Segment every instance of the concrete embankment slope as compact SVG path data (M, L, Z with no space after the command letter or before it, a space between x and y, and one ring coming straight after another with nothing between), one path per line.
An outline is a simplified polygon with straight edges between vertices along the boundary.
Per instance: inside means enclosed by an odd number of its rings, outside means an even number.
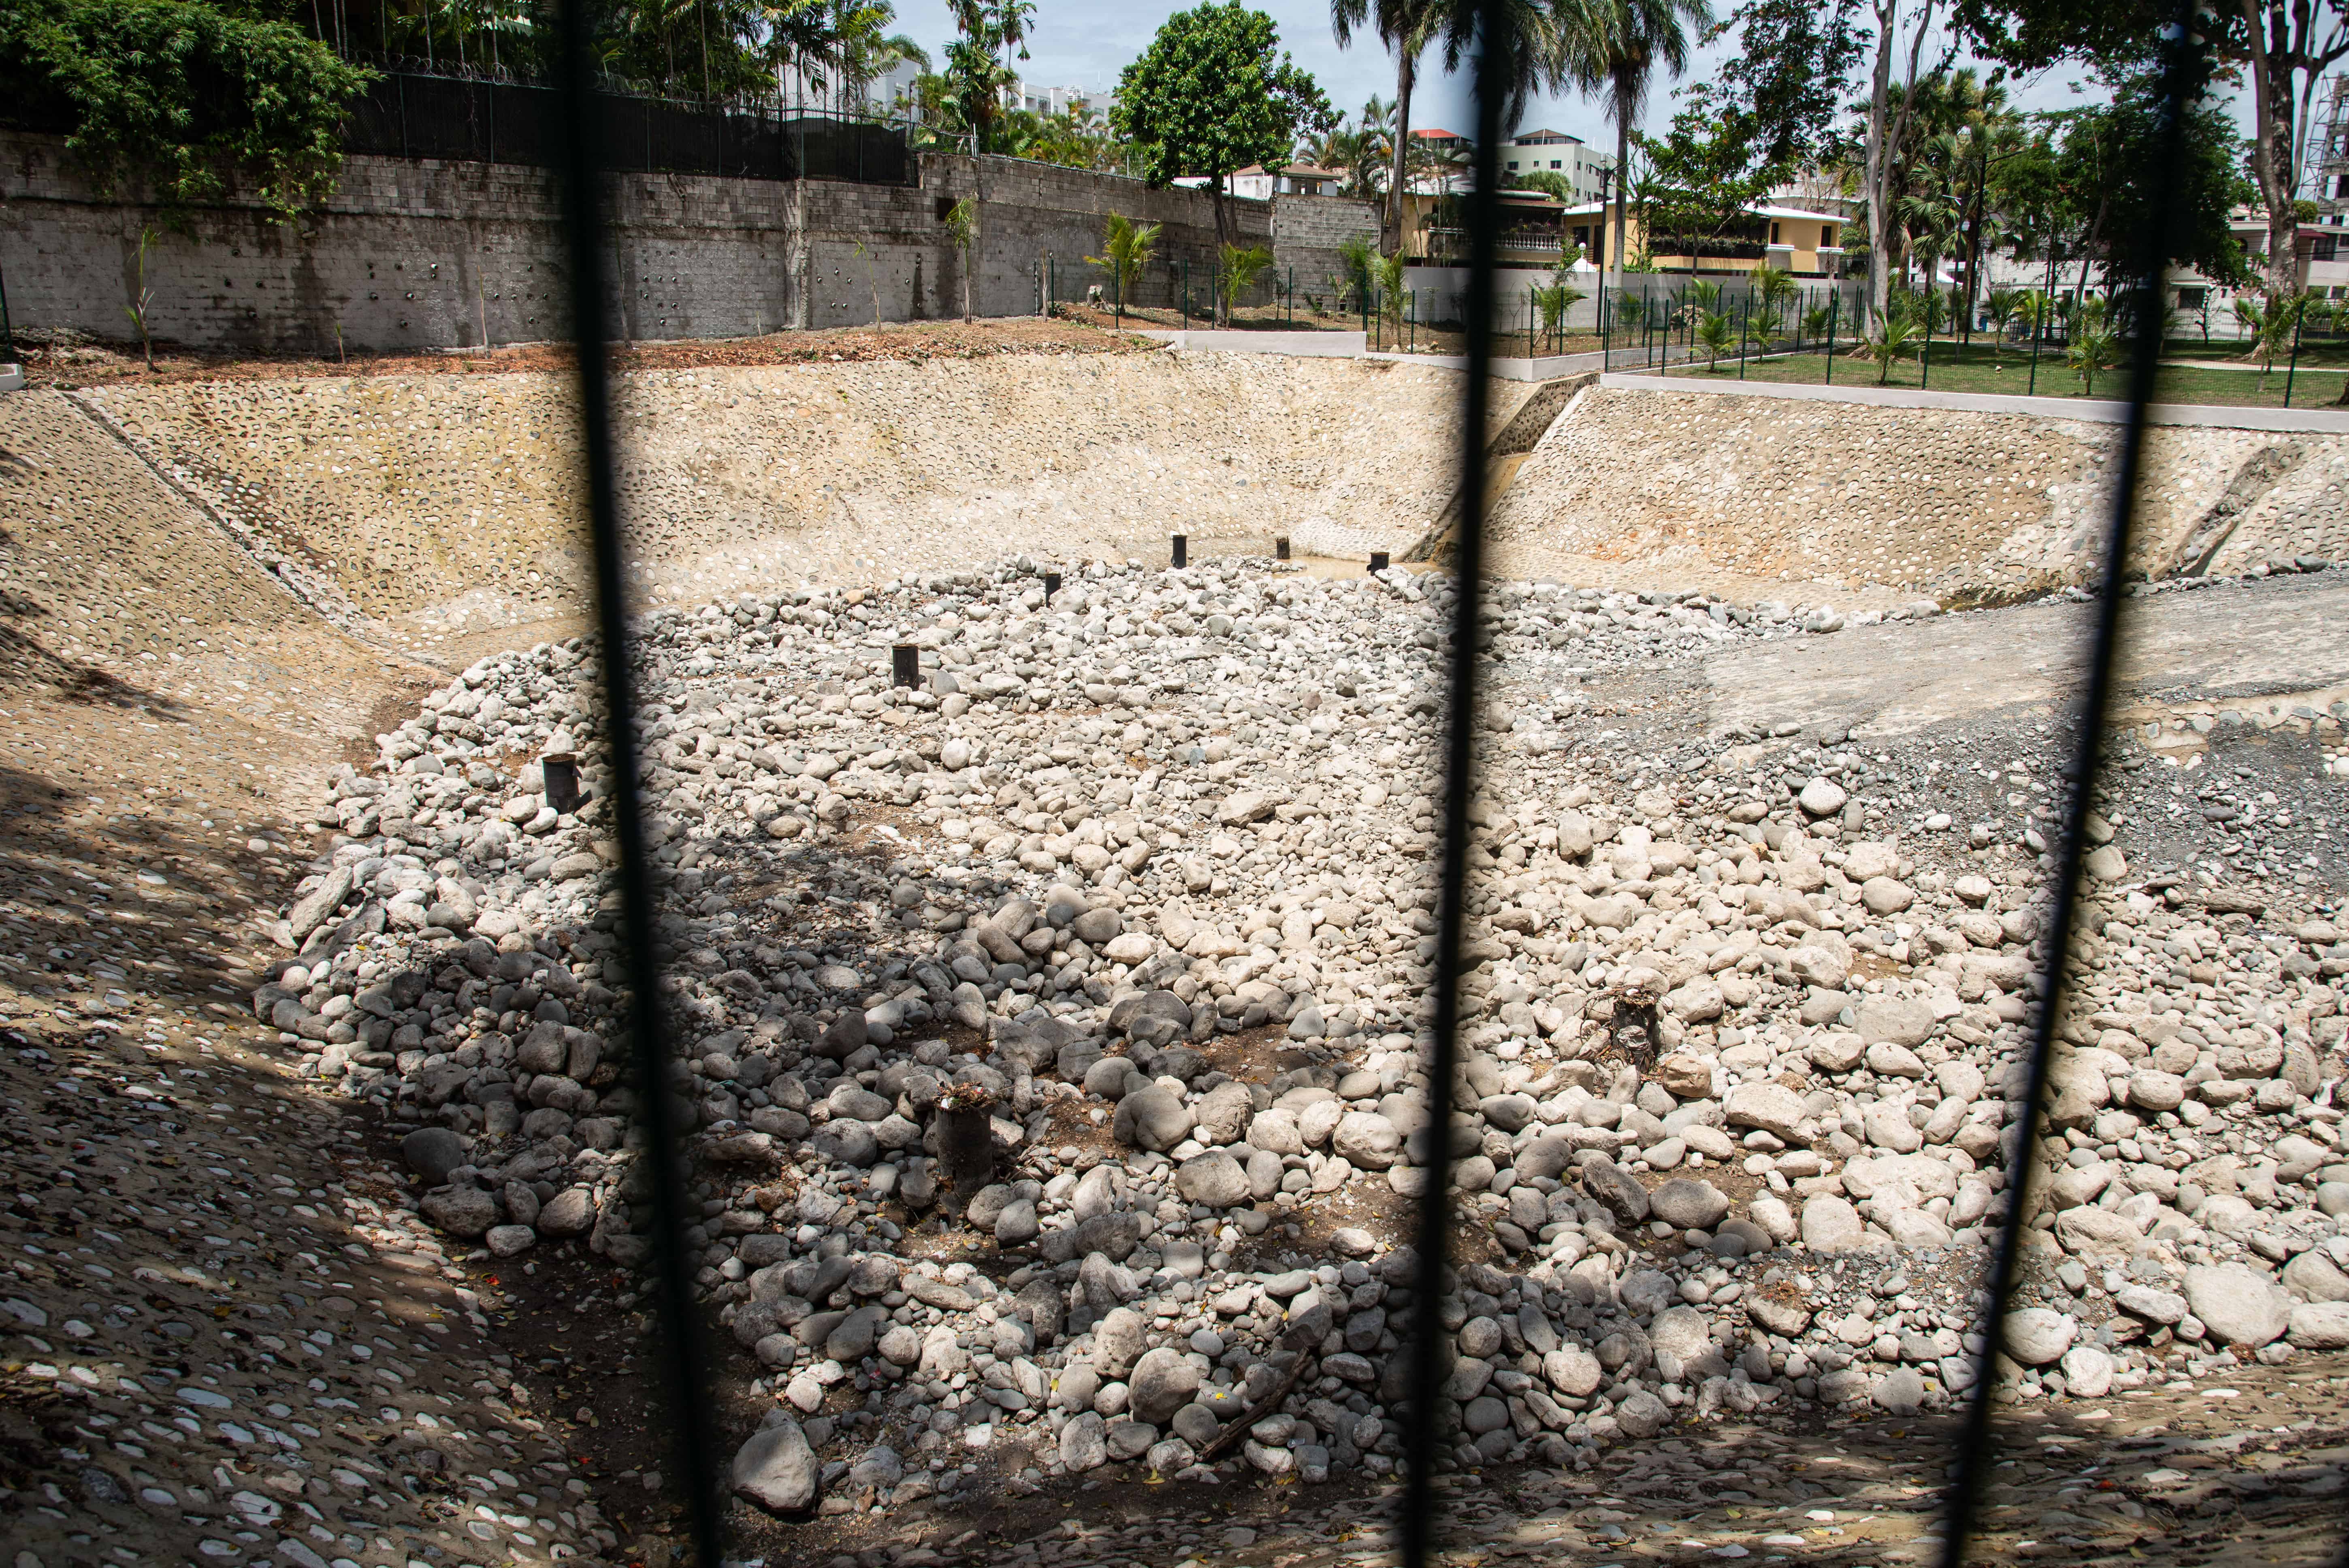
M620 483L630 531L629 560L655 596L690 603L806 580L868 584L905 571L950 571L1021 552L1042 558L1163 557L1169 533L1188 532L1195 552L1261 551L1287 533L1300 552L1402 552L1437 516L1454 486L1456 374L1375 362L1169 353L636 372L620 378ZM210 382L82 393L138 449L258 541L337 583L359 618L419 648L466 628L525 625L578 615L590 591L575 489L577 438L565 380L540 374ZM1493 418L1504 423L1531 389L1500 386Z
M1960 601L2022 592L2083 576L2108 512L2117 426L2042 415L1905 407L1601 387L1585 394L1552 426L1516 477L1495 512L1496 571L1510 575L1709 589L1739 597L1817 596L1824 588L1886 603L1924 596ZM2149 574L2238 571L2273 556L2349 557L2349 436L2199 426L2154 429L2136 564Z

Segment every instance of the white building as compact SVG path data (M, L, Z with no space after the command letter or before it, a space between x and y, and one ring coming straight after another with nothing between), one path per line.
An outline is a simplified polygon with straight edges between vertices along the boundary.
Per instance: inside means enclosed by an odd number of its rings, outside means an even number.
M1106 123L1108 108L1113 95L1109 88L1088 89L1073 86L1049 87L1019 80L1005 88L1006 107L1023 109L1047 118L1074 111L1081 119L1095 123Z
M1537 172L1559 174L1570 183L1577 202L1600 200L1600 170L1613 168L1613 155L1599 151L1578 137L1545 129L1520 132L1499 148L1501 172L1506 184L1523 175Z
M1234 196L1266 201L1276 195L1334 195L1348 175L1342 170L1327 169L1309 164L1291 164L1274 171L1256 164L1234 172L1227 181L1227 191Z

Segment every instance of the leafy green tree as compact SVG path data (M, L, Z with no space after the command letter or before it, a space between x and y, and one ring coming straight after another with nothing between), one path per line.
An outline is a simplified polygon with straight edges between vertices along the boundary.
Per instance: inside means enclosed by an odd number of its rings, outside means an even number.
M956 108L974 155L994 150L992 137L1002 112L1002 90L1017 79L1010 60L1029 58L1027 45L1035 9L1032 0L950 0L950 7L958 36L947 46L945 77L947 95Z
M1108 268L1111 272L1117 316L1122 325L1123 298L1139 280L1153 256L1163 226L1157 223L1138 224L1121 214L1112 212L1108 217L1104 239L1104 255L1086 257L1088 263Z
M1713 43L1736 29L1741 47L1723 64L1718 81L1697 83L1681 92L1681 106L1665 135L1638 138L1651 164L1642 212L1660 232L1715 240L1745 221L1745 207L1798 171L1819 162L1835 146L1836 119L1864 40L1858 23L1860 0L1748 0L1725 19L1703 31L1703 42Z
M75 160L109 191L142 185L175 222L188 208L222 198L235 175L247 178L263 202L285 219L321 200L332 189L340 161L340 128L347 105L372 77L263 5L200 0L12 0L0 7L0 99L20 114L72 124L66 144Z
M1210 190L1219 249L1231 244L1226 200L1228 176L1247 165L1284 163L1301 131L1317 132L1334 123L1335 116L1313 79L1278 49L1278 35L1270 17L1229 0L1170 15L1144 53L1123 73L1111 117L1119 132L1135 142L1145 180L1161 188L1181 176L1205 176ZM1228 323L1229 300L1218 301L1219 325Z

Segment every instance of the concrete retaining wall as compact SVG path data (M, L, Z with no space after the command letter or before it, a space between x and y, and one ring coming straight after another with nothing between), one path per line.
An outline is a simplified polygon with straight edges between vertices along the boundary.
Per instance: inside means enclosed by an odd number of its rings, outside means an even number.
M70 164L59 138L0 131L0 226L6 230L8 303L18 328L67 328L117 341L136 335L125 309L140 290L140 235L151 237L144 268L157 337L197 347L333 356L338 349L403 350L555 339L568 331L559 193L551 170L512 165L352 157L323 209L285 226L242 191L170 226L153 206L101 193ZM980 315L1026 315L1038 309L1038 267L1048 253L1066 261L1100 252L1109 212L1162 224L1158 271L1170 278L1185 263L1203 275L1217 253L1211 198L1191 190L1153 190L1137 181L1009 159L924 156L918 187L745 181L648 173L611 176L608 332L626 340L712 337L872 321L924 318L962 313L962 259L948 239L944 216L958 198L977 193L982 203L969 304ZM1303 279L1327 268L1348 202L1286 196L1274 202L1231 200L1226 216L1238 243L1268 243Z

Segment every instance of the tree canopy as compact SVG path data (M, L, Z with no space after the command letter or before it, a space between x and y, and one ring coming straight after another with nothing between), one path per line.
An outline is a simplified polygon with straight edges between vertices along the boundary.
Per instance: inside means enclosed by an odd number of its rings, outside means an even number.
M72 155L109 189L139 183L169 210L217 199L238 170L251 178L268 204L286 213L316 201L330 188L340 159L339 129L346 105L370 76L264 5L224 0L16 0L0 9L0 100L22 124L64 126Z
M1279 49L1277 29L1270 16L1229 0L1170 15L1142 56L1123 71L1111 118L1117 129L1135 144L1143 178L1161 187L1182 176L1206 176L1219 196L1229 174L1253 164L1275 166L1287 162L1300 135L1319 134L1333 128L1337 119L1313 78Z

